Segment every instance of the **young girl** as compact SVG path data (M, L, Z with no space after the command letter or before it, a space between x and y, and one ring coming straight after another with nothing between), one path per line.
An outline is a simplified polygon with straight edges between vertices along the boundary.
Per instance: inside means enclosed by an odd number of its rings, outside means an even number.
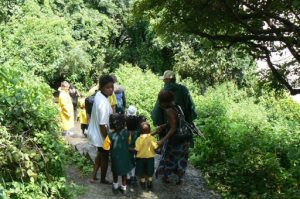
M126 194L126 179L127 173L131 170L132 166L129 157L129 133L127 129L125 129L125 119L124 115L115 113L110 116L110 126L113 132L108 135L104 141L103 146L103 150L110 150L111 154L111 168L113 175L113 190L114 192L118 191L119 187L118 180L118 176L122 176L122 184L120 187L120 191L124 194Z
M154 171L154 163L155 149L158 148L158 145L155 138L150 134L151 129L149 123L145 122L144 121L141 125L141 134L136 141L135 150L137 151L136 158L136 175L140 177L140 183L142 187L142 188L146 188L146 186L151 189L152 187L152 178Z

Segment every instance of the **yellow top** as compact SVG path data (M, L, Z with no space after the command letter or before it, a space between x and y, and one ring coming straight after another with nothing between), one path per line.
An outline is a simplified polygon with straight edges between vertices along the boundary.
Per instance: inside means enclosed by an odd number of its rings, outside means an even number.
M104 140L102 148L105 150L110 150L111 146L111 142L109 136L106 136L105 140ZM128 145L131 141L131 137L129 135L128 141Z
M86 111L85 109L80 109L79 114L79 119L81 124L88 124L87 116Z
M135 149L137 152L136 158L151 158L155 156L155 149L158 148L158 145L155 138L149 134L141 134L136 141L135 145Z
M117 99L115 94L113 93L112 95L108 97L108 99L110 103L111 106L113 106L117 104Z
M60 115L62 123L62 127L64 131L69 130L74 127L74 111L71 97L67 91L62 90L59 95L59 103L58 103L60 110Z
M105 150L110 150L111 142L109 138L109 136L106 136L105 140L104 140L102 148Z

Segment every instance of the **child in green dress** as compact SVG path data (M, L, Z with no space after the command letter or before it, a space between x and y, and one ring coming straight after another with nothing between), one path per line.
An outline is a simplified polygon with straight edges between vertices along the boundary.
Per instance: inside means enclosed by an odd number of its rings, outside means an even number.
M133 168L129 159L129 133L127 129L125 129L125 117L121 114L115 113L110 116L110 127L114 131L108 135L104 141L103 146L103 150L110 150L111 158L111 168L113 176L113 191L115 192L119 190L124 194L126 194L126 179L127 173ZM118 176L122 176L122 184L119 188L118 180Z
M136 158L136 175L140 177L140 183L142 187L142 188L146 188L146 186L151 189L152 187L152 178L154 171L154 161L155 151L158 147L158 145L155 138L151 135L151 131L149 123L145 122L144 121L141 125L141 134L136 141L135 146L135 150L137 151Z

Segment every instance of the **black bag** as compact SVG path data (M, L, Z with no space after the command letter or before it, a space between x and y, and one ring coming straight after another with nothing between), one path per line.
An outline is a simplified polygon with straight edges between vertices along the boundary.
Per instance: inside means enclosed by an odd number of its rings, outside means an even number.
M96 91L94 94L86 98L85 99L85 105L86 113L90 116L92 112L92 108L93 106L94 100L96 93Z
M178 125L177 129L172 136L170 140L171 142L176 143L181 143L187 141L192 141L193 137L193 135L197 135L201 134L200 132L194 124L192 124L188 123L185 119L184 114L180 106L178 106L177 105L176 110L178 114Z

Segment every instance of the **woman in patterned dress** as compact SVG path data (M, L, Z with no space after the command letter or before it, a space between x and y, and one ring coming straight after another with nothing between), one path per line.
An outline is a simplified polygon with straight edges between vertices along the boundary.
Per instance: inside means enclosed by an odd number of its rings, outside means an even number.
M158 99L160 106L165 110L167 117L167 123L162 125L158 127L157 132L159 134L165 133L164 137L157 144L163 146L161 159L158 167L156 171L156 176L163 176L163 182L170 183L169 178L170 174L175 174L179 180L175 183L178 185L182 185L182 179L185 173L188 163L188 158L189 148L192 140L176 140L176 137L174 135L179 127L179 116L180 110L179 106L175 104L175 99L174 94L170 91L161 91L159 94Z

